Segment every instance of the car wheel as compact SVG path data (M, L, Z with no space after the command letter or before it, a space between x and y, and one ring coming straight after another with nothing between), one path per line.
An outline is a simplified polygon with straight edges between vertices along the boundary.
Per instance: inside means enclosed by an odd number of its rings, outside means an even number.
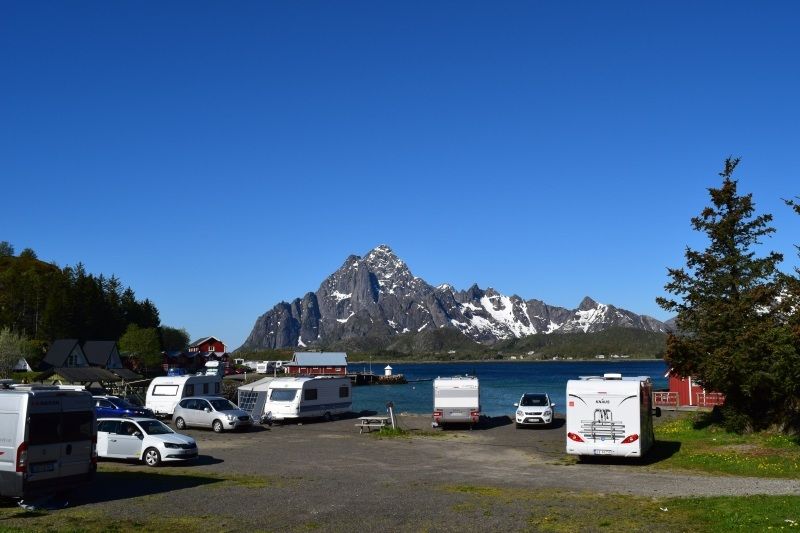
M223 426L222 422L219 420L215 420L212 424L212 428L214 432L219 433L223 432L224 427Z
M176 428L180 430L184 430L186 428L186 424L183 418L180 417L176 418L175 423Z
M156 449L151 447L146 450L144 454L144 462L149 466L154 467L159 465L161 461L160 452Z

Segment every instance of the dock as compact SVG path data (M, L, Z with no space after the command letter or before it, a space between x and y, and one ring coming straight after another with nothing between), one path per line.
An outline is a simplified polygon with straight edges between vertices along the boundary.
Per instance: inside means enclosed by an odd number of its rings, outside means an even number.
M404 384L408 383L403 374L396 374L387 376L375 374L371 372L355 372L347 375L354 386L384 384Z

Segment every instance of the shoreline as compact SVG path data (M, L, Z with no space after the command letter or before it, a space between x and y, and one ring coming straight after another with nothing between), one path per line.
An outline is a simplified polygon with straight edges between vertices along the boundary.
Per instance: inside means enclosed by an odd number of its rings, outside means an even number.
M665 359L653 358L637 358L615 359L559 359L555 360L551 359L537 360L497 360L485 359L473 360L469 359L463 360L387 360L347 361L348 365L360 365L403 364L484 364L488 363L497 364L562 363L584 363L588 362L607 363L653 362L660 361L665 362Z

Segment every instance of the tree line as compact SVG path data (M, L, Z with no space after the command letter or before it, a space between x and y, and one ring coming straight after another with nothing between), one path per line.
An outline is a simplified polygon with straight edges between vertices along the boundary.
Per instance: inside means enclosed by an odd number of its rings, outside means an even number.
M162 326L156 305L148 299L139 300L130 286L126 286L115 276L94 275L87 272L82 263L61 268L54 264L40 261L34 251L28 247L16 256L13 245L3 240L0 244L0 329L15 334L23 345L19 353L36 361L41 358L49 342L61 338L76 338L82 340L120 340L120 351L133 351L153 365L160 361L160 349L184 349L188 343L188 335L184 330Z

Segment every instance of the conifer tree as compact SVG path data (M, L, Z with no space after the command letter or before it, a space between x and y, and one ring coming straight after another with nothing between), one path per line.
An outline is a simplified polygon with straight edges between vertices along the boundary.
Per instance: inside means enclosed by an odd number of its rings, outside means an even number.
M668 337L666 358L673 371L699 379L706 389L725 393L726 401L722 412L727 428L738 431L757 429L776 423L786 425L794 416L787 404L796 388L788 382L786 372L794 366L797 357L786 322L777 307L785 280L777 268L783 256L773 251L760 256L755 253L763 238L775 232L770 214L756 215L752 194L740 195L737 190L737 181L731 178L740 159L728 158L720 175L723 179L721 187L708 189L712 204L691 220L692 228L707 235L708 247L701 251L686 247L684 268L668 269L669 281L664 288L676 298L658 298L659 306L677 314L678 333Z

